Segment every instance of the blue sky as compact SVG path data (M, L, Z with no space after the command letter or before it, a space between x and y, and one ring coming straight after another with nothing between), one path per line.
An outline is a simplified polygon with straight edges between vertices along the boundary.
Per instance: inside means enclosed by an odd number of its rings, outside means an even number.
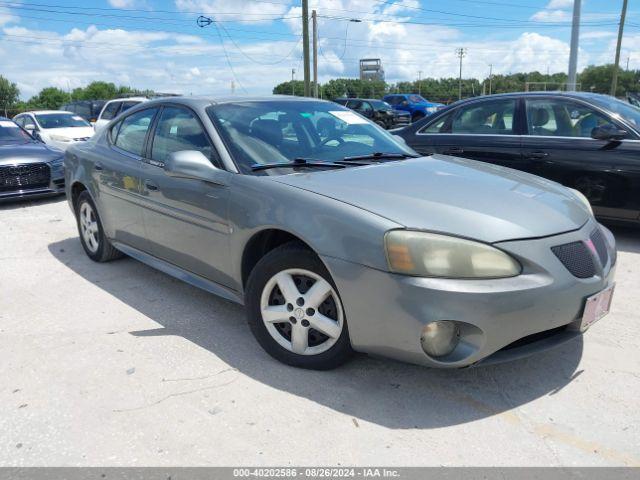
M24 98L51 84L67 90L99 79L136 87L188 94L229 94L233 87L237 93L268 94L276 83L290 79L292 67L302 78L300 1L281 0L0 0L0 73L19 84ZM310 0L311 7L318 11L320 48L319 69L321 81L340 76L357 76L357 59L365 57L381 57L389 81L414 80L420 71L423 77L457 77L456 47L467 48L462 76L485 78L491 64L494 73L537 70L544 72L566 71L573 0L483 0L401 0ZM613 61L618 21L622 0L584 0L582 15L579 67ZM622 67L640 68L640 14L633 0L630 4L621 60ZM195 24L199 13L209 14L217 23L201 29Z

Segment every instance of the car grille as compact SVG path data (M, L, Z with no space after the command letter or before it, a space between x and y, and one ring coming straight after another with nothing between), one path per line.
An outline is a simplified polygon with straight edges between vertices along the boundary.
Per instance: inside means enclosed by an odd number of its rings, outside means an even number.
M50 170L48 165L44 163L35 163L35 164L0 166L0 192L18 190L48 187L50 180Z
M596 228L591 234L590 238L595 248L602 266L606 265L608 257L607 249L605 241L604 236L599 228Z
M596 274L594 259L585 243L580 241L552 247L551 249L556 256L567 269L577 278L589 278Z

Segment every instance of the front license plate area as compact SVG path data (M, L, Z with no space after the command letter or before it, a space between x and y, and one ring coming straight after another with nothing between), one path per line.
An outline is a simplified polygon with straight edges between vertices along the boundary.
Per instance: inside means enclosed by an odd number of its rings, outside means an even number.
M583 314L581 319L576 328L582 332L586 331L591 326L609 313L611 305L615 284L587 298Z

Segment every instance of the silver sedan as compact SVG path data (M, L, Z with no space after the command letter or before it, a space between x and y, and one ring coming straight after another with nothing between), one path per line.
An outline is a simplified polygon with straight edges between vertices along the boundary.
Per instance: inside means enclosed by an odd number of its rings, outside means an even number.
M234 99L174 98L149 101L120 115L90 141L69 147L65 159L66 187L71 208L77 218L82 245L90 258L101 263L126 254L194 285L246 306L249 325L259 344L276 359L298 367L324 369L341 365L355 350L434 367L460 367L510 359L555 346L580 334L609 311L613 290L616 253L613 235L596 221L584 196L551 181L502 167L446 156L421 157L399 140L356 113L333 103L288 97Z

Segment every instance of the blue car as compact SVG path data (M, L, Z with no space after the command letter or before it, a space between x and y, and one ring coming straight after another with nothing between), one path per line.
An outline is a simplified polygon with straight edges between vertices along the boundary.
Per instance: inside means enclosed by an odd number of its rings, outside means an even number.
M430 102L420 95L416 94L391 94L385 96L383 100L391 105L394 109L406 111L411 114L411 121L415 122L445 107L445 104Z

